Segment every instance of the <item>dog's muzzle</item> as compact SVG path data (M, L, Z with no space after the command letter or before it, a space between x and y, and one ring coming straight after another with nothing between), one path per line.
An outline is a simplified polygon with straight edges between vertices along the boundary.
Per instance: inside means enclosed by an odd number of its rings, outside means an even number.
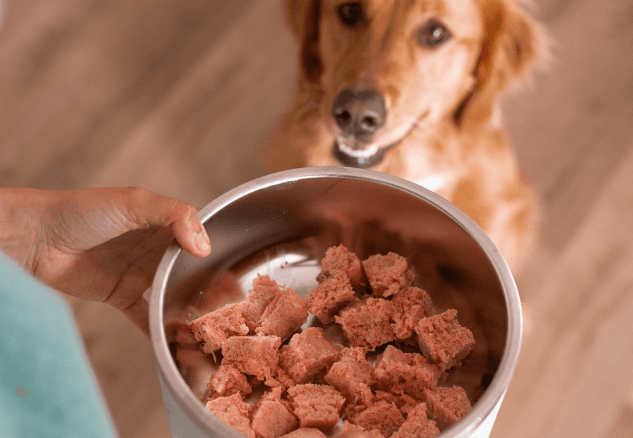
M334 100L332 107L332 115L340 131L340 136L333 146L333 155L344 166L364 168L374 166L382 161L385 150L371 144L374 133L384 126L386 118L385 101L381 94L372 89L346 88L339 93Z
M385 154L390 147L379 148L374 146L361 150L352 148L347 145L344 140L335 140L333 146L332 153L334 157L342 166L360 168L368 168L379 164L383 159Z
M370 143L375 132L379 130L384 125L387 113L384 99L381 94L372 89L367 89L345 88L336 97L333 102L332 109L332 115L343 137L352 138L361 143Z
M360 90L350 88L342 90L334 100L332 114L340 131L340 135L334 142L332 152L333 157L343 166L361 168L368 168L380 164L389 150L397 146L411 134L430 113L429 109L422 111L414 122L403 136L389 145L380 147L372 143L374 133L384 125L386 118L385 102L381 95L370 89Z

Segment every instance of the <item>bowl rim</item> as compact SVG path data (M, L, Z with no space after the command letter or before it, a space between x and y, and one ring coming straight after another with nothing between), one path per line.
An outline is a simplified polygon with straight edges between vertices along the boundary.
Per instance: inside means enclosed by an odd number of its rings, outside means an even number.
M503 355L490 384L470 411L459 422L441 432L441 438L460 438L468 436L498 407L507 390L519 357L522 335L522 313L518 291L511 271L497 248L485 232L467 215L441 196L419 185L401 178L371 170L333 166L307 167L283 171L260 177L238 186L214 199L198 212L198 217L204 223L220 210L240 198L259 190L304 179L325 178L341 178L367 180L396 188L421 198L443 212L465 230L483 250L495 270L504 294L508 325ZM151 289L149 320L151 340L159 374L161 378L177 396L174 397L193 422L204 429L218 429L222 436L243 437L243 435L211 416L204 414L207 410L191 391L178 370L169 350L164 330L163 306L168 277L182 248L175 240L167 249L158 266Z

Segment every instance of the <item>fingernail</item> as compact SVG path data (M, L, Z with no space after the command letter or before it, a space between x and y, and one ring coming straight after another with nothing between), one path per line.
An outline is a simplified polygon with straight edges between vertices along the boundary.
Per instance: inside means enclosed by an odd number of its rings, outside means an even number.
M194 238L194 242L197 249L200 253L208 254L211 250L211 246L209 238L205 228L203 226L200 232L195 233Z

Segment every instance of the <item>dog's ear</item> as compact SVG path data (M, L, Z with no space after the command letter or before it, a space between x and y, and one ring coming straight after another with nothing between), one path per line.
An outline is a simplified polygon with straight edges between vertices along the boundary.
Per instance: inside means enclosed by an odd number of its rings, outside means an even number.
M322 72L322 65L318 50L319 34L320 6L320 0L286 0L285 5L285 10L286 18L299 44L300 48L299 56L301 72L309 82L317 82Z
M461 104L454 116L455 122L465 129L486 125L490 120L499 97L513 81L520 79L528 73L537 58L539 50L539 40L537 34L536 25L518 6L507 0L495 0L484 3L484 37L479 58L475 70L476 81L472 91Z

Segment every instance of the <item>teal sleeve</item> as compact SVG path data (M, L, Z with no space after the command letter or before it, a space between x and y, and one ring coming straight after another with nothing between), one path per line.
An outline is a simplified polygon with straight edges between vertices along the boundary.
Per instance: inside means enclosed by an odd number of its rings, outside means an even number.
M88 438L115 437L116 433L102 397L77 330L71 310L63 298L21 270L4 255L0 253L0 437L41 437Z

